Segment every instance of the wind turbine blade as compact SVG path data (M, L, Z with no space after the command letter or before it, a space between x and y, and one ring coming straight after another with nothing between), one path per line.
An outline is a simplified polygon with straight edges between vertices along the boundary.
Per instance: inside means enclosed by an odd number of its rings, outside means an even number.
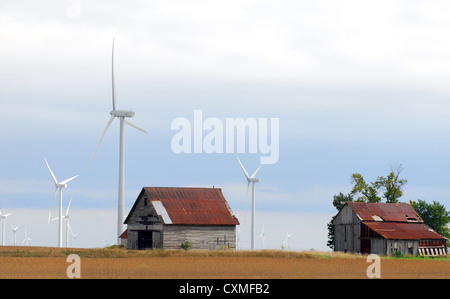
M248 181L249 177L249 176L247 172L241 162L239 158L238 157L237 155L237 159L245 175Z
M71 203L71 202L73 198L73 196L72 196L69 202L66 212L66 217L68 215Z
M251 178L254 178L255 176L259 171L263 165L262 163L255 171L252 175Z
M113 38L112 49L112 99L113 111L116 111L116 89L115 84L114 67L114 42L115 38Z
M75 175L77 176L74 176L59 183L61 184L65 184L74 179L78 177L80 175Z
M126 124L139 130L145 133L149 133L148 132L139 127L127 120L124 120Z
M54 199L56 195L58 189L56 186L53 198L51 204L51 208L49 214L48 220L48 224L50 223L51 215L52 210L53 206Z
M13 214L14 213L11 213L3 215L4 219L5 218Z
M90 168L94 157L99 146L106 133L115 117L116 116L112 115L105 128L97 145L95 149L90 162L89 167Z
M67 223L69 231L73 238L73 233L70 225L69 220L67 220Z
M44 158L45 162L50 173L55 184L56 185L58 184L57 180L52 171L45 157Z

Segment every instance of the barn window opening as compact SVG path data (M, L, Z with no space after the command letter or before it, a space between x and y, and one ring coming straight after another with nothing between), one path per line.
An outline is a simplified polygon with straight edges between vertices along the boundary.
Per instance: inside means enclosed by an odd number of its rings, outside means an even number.
M372 215L372 218L376 221L384 221L383 218L379 217L381 216L376 215Z
M409 217L411 216L406 215L406 218L408 222L418 222L418 219L414 217Z
M148 204L148 199L146 198L144 198L144 206L147 206Z

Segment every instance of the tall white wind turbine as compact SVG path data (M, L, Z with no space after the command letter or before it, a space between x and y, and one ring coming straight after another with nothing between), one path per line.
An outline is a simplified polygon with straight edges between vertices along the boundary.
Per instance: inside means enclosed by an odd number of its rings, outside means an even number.
M20 226L20 223L18 226L14 227L11 225L12 231L13 229L13 238L14 246L16 246L16 235L17 231Z
M49 213L48 222L50 223L51 214L53 206L54 199L59 188L59 195L60 193L59 200L59 226L58 241L58 245L61 249L62 245L62 190L67 187L67 183L72 180L79 176L77 175L63 181L59 182L58 182L51 169L45 157L44 158L45 162L54 182L55 186L55 190L51 205L51 208Z
M259 183L260 179L259 178L255 178L255 176L259 171L263 165L261 164L250 177L238 157L237 158L237 159L246 177L248 183L247 186L247 196L250 183L252 183L252 213L251 234L251 249L254 250L254 246L255 224L255 183Z
M2 223L2 246L6 245L5 244L5 226L6 218L11 215L12 215L12 213L6 214L2 214L1 210L0 212L0 220Z
M97 150L101 142L109 128L111 124L116 116L120 121L120 135L119 158L119 173L118 196L118 210L117 239L117 244L120 245L120 240L119 236L123 233L124 228L123 224L124 206L124 124L129 125L147 134L147 132L125 119L134 117L135 113L134 111L118 110L116 108L116 92L114 72L114 40L113 38L112 51L112 107L113 109L110 113L111 117L106 126L95 149L91 159L89 167L91 166L93 160Z

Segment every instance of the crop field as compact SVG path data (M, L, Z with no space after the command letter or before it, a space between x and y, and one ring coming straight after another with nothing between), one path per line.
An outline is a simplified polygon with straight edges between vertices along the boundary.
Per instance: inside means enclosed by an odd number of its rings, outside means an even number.
M81 278L90 279L142 278L157 279L289 279L316 278L323 279L342 278L367 279L366 270L372 264L366 261L366 256L327 252L248 251L163 251L159 250L147 251L134 251L117 248L91 249L67 249L36 247L6 247L0 247L0 279L60 279L67 278L66 271L71 263L66 261L68 254L77 254L80 258L80 270ZM450 258L435 259L431 258L390 258L382 257L380 262L381 278L399 278L404 279L428 278L450 279Z

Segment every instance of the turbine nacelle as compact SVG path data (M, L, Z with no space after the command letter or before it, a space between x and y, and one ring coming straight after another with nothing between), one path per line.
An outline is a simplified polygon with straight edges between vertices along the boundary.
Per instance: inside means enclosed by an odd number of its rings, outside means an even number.
M260 181L260 179L258 178L249 178L246 180L250 183L259 183Z
M117 117L130 117L130 118L134 117L135 113L134 111L118 110L114 110L110 112L110 115Z

